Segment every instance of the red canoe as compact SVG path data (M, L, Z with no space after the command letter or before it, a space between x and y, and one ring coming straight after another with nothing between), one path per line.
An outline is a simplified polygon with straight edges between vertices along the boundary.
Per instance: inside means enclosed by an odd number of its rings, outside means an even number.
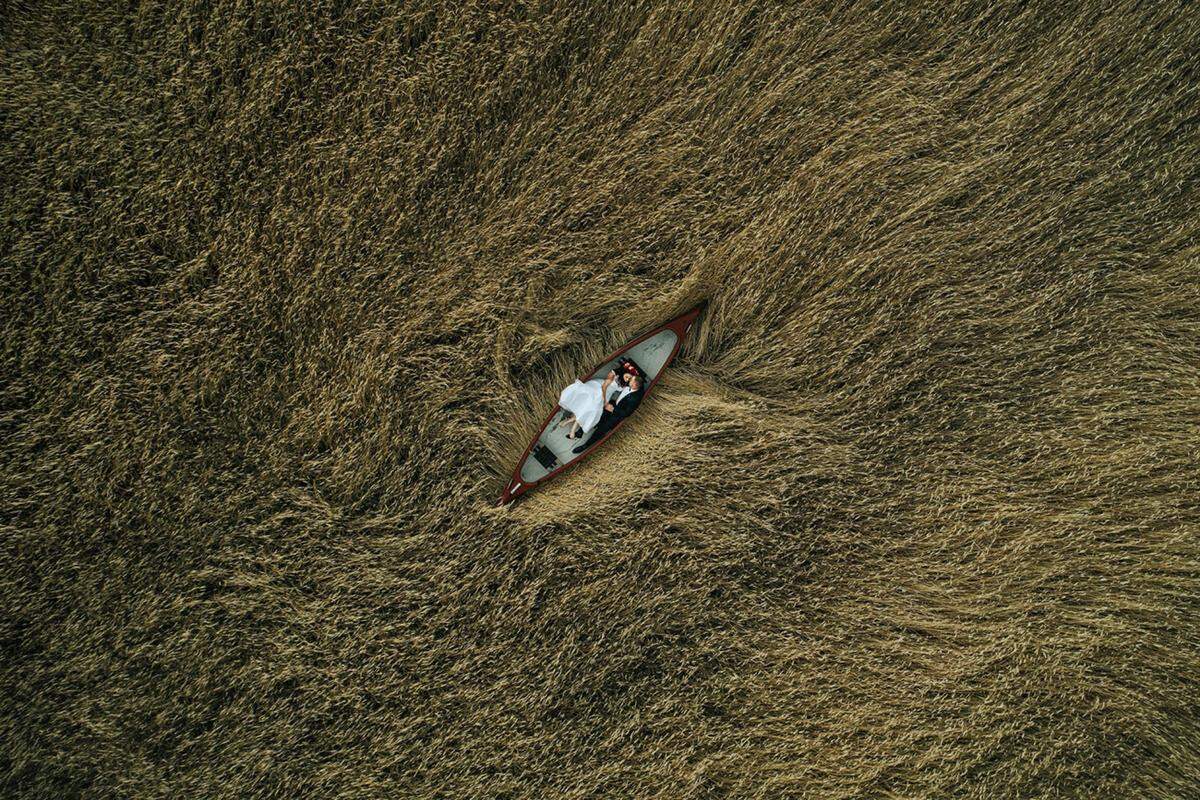
M504 505L562 473L599 449L626 421L622 419L605 435L581 454L574 454L570 449L579 442L566 439L567 428L556 428L552 424L559 412L557 405L547 417L538 433L532 440L519 461L497 505ZM648 380L642 402L649 396L662 372L674 359L703 307L700 306L640 336L613 353L590 374L580 378L585 381L604 377L621 356L629 357L640 367Z

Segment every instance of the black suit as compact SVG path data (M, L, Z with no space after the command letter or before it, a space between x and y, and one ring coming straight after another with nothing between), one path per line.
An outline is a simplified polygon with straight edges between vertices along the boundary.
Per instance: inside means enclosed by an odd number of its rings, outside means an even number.
M580 452L591 446L603 437L622 420L632 414L640 403L645 391L644 383L639 390L630 392L617 403L611 412L605 408L597 424L586 441L574 449L575 452Z

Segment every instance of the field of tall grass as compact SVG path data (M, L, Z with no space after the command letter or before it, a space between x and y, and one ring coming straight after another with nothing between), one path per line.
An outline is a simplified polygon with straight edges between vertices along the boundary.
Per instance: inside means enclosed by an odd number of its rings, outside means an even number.
M0 643L0 787L6 797L635 798L1188 798L1200 793L1200 11L1186 3L277 2L22 2L0 11ZM617 344L705 300L693 340L631 421L591 460L508 508L491 505L560 388Z

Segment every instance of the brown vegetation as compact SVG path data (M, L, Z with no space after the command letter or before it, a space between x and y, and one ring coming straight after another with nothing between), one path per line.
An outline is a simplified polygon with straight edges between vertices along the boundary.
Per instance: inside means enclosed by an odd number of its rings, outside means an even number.
M133 3L15 3L0 13L0 314L0 638L0 779L8 797L1160 797L1200 796L1200 280L1199 15L1176 3L742 4ZM710 303L695 340L631 423L588 463L508 509L489 506L560 385L614 345L707 297Z

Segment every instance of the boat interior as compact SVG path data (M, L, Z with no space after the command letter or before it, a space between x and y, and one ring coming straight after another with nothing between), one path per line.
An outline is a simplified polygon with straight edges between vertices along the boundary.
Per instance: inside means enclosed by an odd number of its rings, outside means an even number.
M558 426L565 413L560 410L541 433L538 440L522 464L520 474L522 481L528 483L540 480L550 473L587 453L574 454L571 449L581 441L566 439L572 425ZM672 330L665 329L609 360L590 375L589 379L603 378L617 363L621 356L632 358L645 374L647 381L653 381L666 363L675 347L678 337Z

